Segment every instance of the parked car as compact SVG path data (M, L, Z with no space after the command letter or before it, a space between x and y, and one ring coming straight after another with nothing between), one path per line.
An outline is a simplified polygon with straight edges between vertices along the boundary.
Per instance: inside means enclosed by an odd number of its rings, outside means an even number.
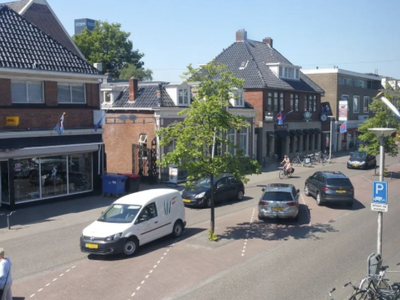
M338 203L344 203L346 206L351 207L354 201L354 188L350 180L346 175L341 172L337 171L318 171L311 176L306 179L305 183L304 192L306 196L314 196L318 205L322 205L327 202Z
M357 151L353 153L352 153L347 163L347 168L355 168L360 169L375 168L376 166L376 157L372 155L369 155L365 152Z
M258 204L258 216L259 220L265 220L271 218L288 218L293 219L297 221L299 216L299 196L300 190L295 188L296 187L292 184L273 183L267 185L266 188L263 188L263 193Z
M243 182L239 180L228 174L225 174L220 177L214 179L214 185L216 189L214 198L216 203L231 199L242 200L244 197L245 190ZM185 206L204 207L211 207L211 197L210 178L204 178L197 181L194 185L195 189L183 189L182 194L183 201Z
M128 256L134 255L140 246L167 235L171 235L176 238L181 235L186 224L185 217L185 210L181 196L179 192L173 189L152 189L126 195L120 198L110 205L99 218L83 230L80 240L80 248L82 252L104 255L122 253Z

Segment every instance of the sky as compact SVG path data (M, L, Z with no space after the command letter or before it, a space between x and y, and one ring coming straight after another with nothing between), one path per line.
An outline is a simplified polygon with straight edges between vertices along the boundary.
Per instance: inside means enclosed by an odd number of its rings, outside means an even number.
M203 0L149 0L145 1L131 0L46 0L70 35L74 35L74 19L87 18L121 24L121 29L129 33L134 48L143 54L144 68L153 70L153 81L179 82L188 65L198 66L210 61L235 42L236 31L242 29L246 30L248 39L260 41L267 37L273 38L273 47L289 60L292 64L300 66L304 69L322 69L337 66L341 69L363 73L375 73L400 79L400 37L398 31L399 24L400 0L377 1L373 0Z

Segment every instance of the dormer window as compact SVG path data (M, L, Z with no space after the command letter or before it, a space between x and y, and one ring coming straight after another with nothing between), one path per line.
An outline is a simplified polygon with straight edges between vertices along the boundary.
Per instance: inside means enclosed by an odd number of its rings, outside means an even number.
M232 98L229 100L231 105L234 107L244 107L244 93L242 89L238 89L233 93L231 95Z
M178 91L178 106L188 106L189 104L189 94L190 96L189 89L187 88L179 88Z
M290 65L291 64L275 63L268 63L267 65L274 74L278 77L283 79L300 80L300 66Z

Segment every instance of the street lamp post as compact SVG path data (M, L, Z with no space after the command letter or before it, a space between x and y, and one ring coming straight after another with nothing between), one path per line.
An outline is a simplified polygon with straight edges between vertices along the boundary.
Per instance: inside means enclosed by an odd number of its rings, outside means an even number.
M334 116L328 116L329 119L330 117L330 138L329 142L330 140L329 151L329 162L331 159L332 148L333 128L333 124Z
M380 144L380 149L379 172L379 181L383 182L384 164L385 163L384 156L385 155L384 142L385 138L389 136L393 133L396 132L396 128L370 128L369 131L373 133L379 138ZM383 217L383 213L382 211L378 211L378 219L377 242L377 253L381 255L382 255L382 239Z

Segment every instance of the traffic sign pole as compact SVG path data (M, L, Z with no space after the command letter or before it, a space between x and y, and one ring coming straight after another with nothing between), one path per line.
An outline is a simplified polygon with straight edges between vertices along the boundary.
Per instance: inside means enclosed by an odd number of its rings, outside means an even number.
M383 212L379 210L378 215L378 224L377 245L377 253L381 255L382 257L382 238L383 218ZM384 148L384 138L385 138L382 134L379 138L380 142L380 159L379 166L380 170L379 175L379 179L382 183L383 180L384 164L384 157L385 153Z

